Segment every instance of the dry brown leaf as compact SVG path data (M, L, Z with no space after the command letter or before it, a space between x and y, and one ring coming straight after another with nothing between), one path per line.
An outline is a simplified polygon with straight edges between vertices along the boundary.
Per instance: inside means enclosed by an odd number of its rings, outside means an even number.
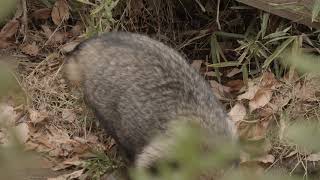
M66 38L65 34L59 31L57 31L53 33L53 32L48 26L42 25L41 28L43 29L44 33L44 34L48 39L48 43L63 43L66 39Z
M36 141L46 146L42 149L47 152L49 152L50 157L66 157L71 154L74 153L74 148L82 145L76 141L71 139L66 130L62 129L58 129L55 127L48 127L50 133L44 133L38 134L38 136L33 138L36 143ZM38 148L37 151L39 150Z
M256 93L254 97L250 100L249 104L249 108L250 112L252 112L257 109L263 107L270 102L271 98L272 98L273 92L269 89L259 89Z
M64 121L71 122L69 123L75 122L77 116L76 115L71 109L63 109L62 114L62 118Z
M21 143L26 143L27 141L30 137L30 132L29 127L27 123L21 123L14 128L14 129L18 138Z
M12 44L7 40L16 34L19 28L20 22L15 19L14 19L10 21L1 29L0 34L0 48L6 48L10 46Z
M56 166L51 169L54 171L58 171L63 170L69 168L73 166L79 166L85 163L84 162L84 161L79 159L79 157L77 156L73 156L75 157L66 160Z
M199 72L203 61L201 60L193 60L191 65L195 70Z
M78 170L71 173L62 175L54 178L49 178L46 180L65 180L76 179L80 177L84 172L84 169L80 169L82 170Z
M65 143L65 144L72 143L73 141L72 139L71 141L69 134L65 131L67 130L57 129L54 127L50 127L50 129L49 129L52 135L51 137L50 135L48 141L58 143L60 144Z
M56 1L53 7L51 14L52 19L55 24L58 25L69 18L70 15L68 2L65 0L56 0Z
M251 79L248 83L248 91L243 94L239 95L237 99L239 100L246 99L250 100L249 104L249 108L250 112L251 112L259 108L263 107L269 103L271 99L273 94L272 90L280 84L275 78L275 77L271 72L267 72L262 75L262 77L252 80Z
M231 92L238 92L244 87L244 83L242 79L241 81L240 79L238 80L234 80L228 81L225 85L225 86L230 87Z
M52 37L51 42L57 43L61 43L60 44L64 42L65 42L66 38L66 35L63 33L59 31L57 31L57 33L56 31Z
M20 24L18 20L14 19L10 21L1 29L0 35L0 39L6 39L11 37L16 34L16 33L18 30Z
M259 84L260 87L264 88L273 89L278 85L279 85L279 84L278 80L277 80L272 72L266 72L262 74L261 80Z
M31 16L35 19L38 20L45 20L50 18L51 16L51 9L47 8L41 8L43 9L39 9L34 11Z
M249 100L253 99L257 91L259 90L259 86L255 85L256 84L252 81L249 81L248 84L248 89L246 93L245 91L245 93L238 96L237 99L240 100L246 99Z
M243 104L239 103L238 103L233 107L232 108L229 113L228 113L231 118L234 122L238 122L243 120L245 118L246 114L246 109Z
M73 37L77 37L77 36L81 35L82 31L82 26L80 24L76 24L76 25L72 27L71 31L70 31Z
M27 146L29 149L33 149L38 152L42 152L47 153L52 157L66 157L73 153L74 153L74 147L80 146L81 144L76 141L72 140L65 129L57 129L57 127L51 126L47 126L45 131L38 131L35 133L31 133L32 138L27 142Z
M265 139L267 131L268 126L270 122L271 121L267 120L265 121L261 121L254 124L249 124L251 125L246 124L245 125L240 125L239 130L239 135L242 137L251 141L257 141L263 139Z
M222 85L221 84L217 82L212 80L211 82L210 80L210 84L212 88L213 92L219 100L220 99L224 99L226 95L230 93L230 88Z
M315 162L320 161L320 152L318 153L312 154L307 157L306 160L309 161Z
M45 111L38 111L33 109L29 109L28 111L29 113L29 117L31 122L36 124L41 122L47 119L48 117L48 113Z
M11 43L6 40L0 38L0 49L3 49L8 47L13 43Z
M32 44L28 44L24 46L21 48L22 52L28 55L33 56L37 56L39 52L39 48L34 41Z

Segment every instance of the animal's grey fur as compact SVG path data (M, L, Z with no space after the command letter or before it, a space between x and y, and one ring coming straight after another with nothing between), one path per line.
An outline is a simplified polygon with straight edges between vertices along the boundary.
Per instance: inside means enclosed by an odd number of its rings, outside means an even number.
M146 36L132 33L118 32L112 32L84 41L68 56L66 65L69 79L79 81L82 85L86 102L101 122L106 130L119 144L125 151L131 161L135 161L138 166L149 166L155 159L165 156L166 147L175 142L159 140L163 135L170 136L168 130L173 126L172 122L187 119L197 122L202 128L215 136L225 137L231 141L236 139L235 128L218 100L207 83L186 61L179 53L163 44Z

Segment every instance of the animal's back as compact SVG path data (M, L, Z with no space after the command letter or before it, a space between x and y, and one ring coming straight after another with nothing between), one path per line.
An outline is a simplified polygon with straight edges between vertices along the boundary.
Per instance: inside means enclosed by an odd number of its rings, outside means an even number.
M79 68L86 101L93 110L109 133L113 136L126 151L133 158L142 151L145 146L158 134L165 133L168 128L168 122L178 119L178 117L196 117L200 125L214 134L230 137L234 136L234 129L222 106L213 94L209 86L204 80L176 51L161 43L145 36L131 33L107 33L99 37L88 40L80 44L71 56L69 64L75 63Z

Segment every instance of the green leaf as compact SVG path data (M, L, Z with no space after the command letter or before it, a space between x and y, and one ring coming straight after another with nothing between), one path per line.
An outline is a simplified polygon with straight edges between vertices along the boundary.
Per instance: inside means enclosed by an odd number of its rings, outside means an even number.
M277 37L270 40L265 43L265 45L278 41L289 38L289 37L293 37L291 36L279 36L281 37Z
M247 85L248 83L249 75L248 71L247 64L243 64L242 67L243 82Z
M270 57L266 59L264 63L263 68L265 68L269 66L272 61L280 56L280 54L284 52L284 51L292 42L294 40L298 37L294 36L289 38L285 41L279 46L277 48L273 54L269 56Z
M243 62L247 55L249 51L249 48L245 49L245 50L238 59L238 62L241 63Z
M263 17L261 26L261 30L260 30L262 38L264 38L265 34L267 30L267 26L269 21L269 18L270 14L268 13L263 13Z
M277 31L268 35L263 38L264 39L271 39L287 35L287 32L293 27L290 26L285 29L281 31Z
M215 34L213 35L212 35L210 43L211 47L211 54L213 63L220 63L220 57L215 46L216 43L217 45L217 38ZM218 67L213 68L215 69L215 72L217 76L218 81L220 82L221 80L220 73Z
M320 0L315 0L314 2L314 6L312 10L312 22L315 21L318 16L320 12Z
M221 31L217 31L219 32L215 32L214 35L223 37L227 38L240 39L244 39L245 37L245 36L241 34L229 33Z

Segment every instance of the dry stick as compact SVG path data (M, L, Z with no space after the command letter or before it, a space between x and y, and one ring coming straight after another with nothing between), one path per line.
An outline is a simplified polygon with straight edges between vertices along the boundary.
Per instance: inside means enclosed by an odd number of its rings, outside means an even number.
M26 0L19 0L17 3L16 11L14 17L14 19L20 19L22 23L21 28L20 26L20 31L24 36L23 41L27 40L26 39L28 27L27 16L27 9Z
M28 24L27 11L27 5L26 0L20 0L20 1L22 5L23 14L22 17L22 22L23 28L22 26L24 33L23 31L24 36L23 41L25 41L27 37Z
M204 6L203 6L199 0L195 0L196 2L199 6L203 12L206 12L206 10Z
M216 18L216 22L218 26L218 29L221 30L221 25L219 19L220 5L220 1L222 0L218 0L217 5L217 11Z
M210 32L205 32L207 33L201 34L200 35L188 40L186 43L184 43L178 47L176 48L179 50L180 50L185 47L192 43L194 41L202 38L210 34Z

